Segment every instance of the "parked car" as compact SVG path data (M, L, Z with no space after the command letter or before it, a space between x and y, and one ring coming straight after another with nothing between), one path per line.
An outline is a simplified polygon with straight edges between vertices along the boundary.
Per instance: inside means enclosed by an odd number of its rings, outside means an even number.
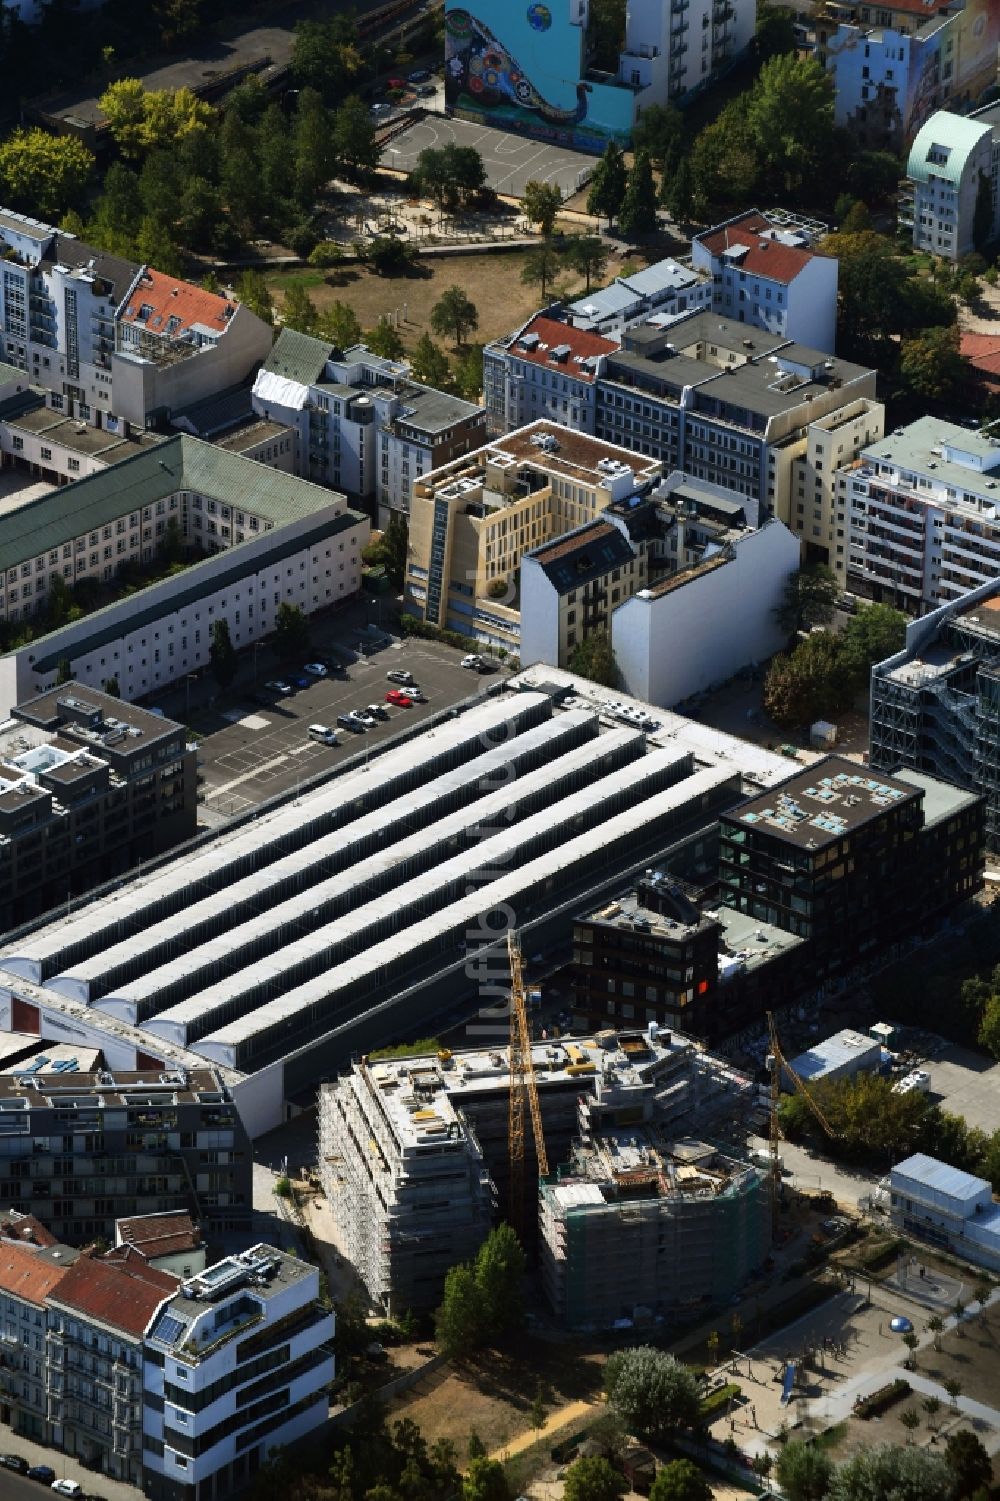
M310 739L325 746L336 746L338 742L335 731L327 726L318 723L308 725L307 732Z
M50 1486L56 1478L54 1469L50 1466L42 1464L30 1467L25 1473L28 1478L38 1481Z
M408 81L413 84L420 84L428 82L432 78L431 70L424 68L420 68L410 72L408 76Z
M354 711L355 717L361 721L367 729L376 727L378 722L375 716L365 706Z
M77 1481L67 1478L53 1480L50 1487L55 1493L80 1499L83 1495L82 1487Z
M390 717L384 707L380 704L368 704L367 709L368 713L373 716L378 720L386 720Z
M413 699L405 693L398 689L392 689L385 695L385 701L388 703L398 707L412 707Z
M414 678L410 672L402 669L393 669L386 673L387 680L405 686L414 686Z
M310 679L303 675L302 674L291 675L289 681L295 688L304 689L310 687Z
M480 665L484 659L478 654L468 654L462 658L461 663L462 668L475 670L479 670Z
M293 690L290 684L284 680L268 680L264 686L272 693L282 695L289 695Z
M386 86L388 91L405 91L407 87L406 79L398 77L389 77Z
M364 733L367 727L364 722L352 711L348 711L337 716L337 724L356 733Z
M377 119L392 112L392 105L383 101L372 105L370 113L373 118Z
M433 82L429 82L418 87L416 91L417 95L422 98L433 97L437 92L437 87Z
M414 702L421 703L427 703L426 695L414 684L406 689L407 696Z
M29 1462L20 1455L10 1454L0 1454L0 1466L14 1471L20 1474L26 1474L29 1468Z
M303 671L306 675L317 678L325 678L328 674L328 669L323 663L317 662L304 664Z

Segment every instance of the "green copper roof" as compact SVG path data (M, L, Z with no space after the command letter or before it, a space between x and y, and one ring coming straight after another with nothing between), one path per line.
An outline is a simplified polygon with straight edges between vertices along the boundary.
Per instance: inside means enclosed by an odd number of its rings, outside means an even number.
M957 187L971 152L982 137L991 135L991 126L945 111L937 111L926 122L917 134L910 152L907 169L908 176L916 181L925 182L931 173ZM934 147L940 148L946 158L942 161L930 161L929 157Z
M333 347L330 343L319 340L288 328L283 328L263 366L264 370L284 377L303 385L316 384L321 378Z
M333 503L337 493L187 435L179 435L145 452L31 502L4 516L0 528L0 570L7 570L174 493L188 490L238 509L249 511L278 526L307 517Z

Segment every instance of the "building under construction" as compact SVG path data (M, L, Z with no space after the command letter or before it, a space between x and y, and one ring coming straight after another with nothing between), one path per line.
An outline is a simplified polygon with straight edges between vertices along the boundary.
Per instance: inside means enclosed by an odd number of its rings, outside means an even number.
M507 1205L509 1067L505 1047L358 1063L340 1080L322 1087L319 1098L319 1158L322 1180L344 1248L374 1302L392 1316L437 1305L449 1267L472 1256ZM549 1162L567 1164L593 1149L595 1123L606 1129L704 1131L753 1108L753 1084L682 1037L650 1027L645 1033L603 1032L592 1037L533 1044L531 1051ZM631 1297L631 1305L673 1306L679 1269L664 1255ZM622 1240L621 1265L617 1266L611 1236L601 1273L614 1288L623 1288L636 1278L625 1236ZM547 1245L551 1217L551 1182L542 1188L538 1249L543 1265L554 1264ZM732 1262L748 1270L766 1255L766 1242L734 1251ZM525 1175L530 1203L538 1177L531 1132L527 1133ZM723 1280L712 1267L696 1296L714 1292ZM702 1216L706 1236L727 1233L718 1216ZM700 1264L692 1252L683 1285L696 1283ZM699 1235L692 1222L677 1250L687 1256L686 1241ZM574 1310L552 1299L557 1310L576 1322ZM747 1185L759 1183L753 1169L746 1168ZM563 1168L555 1189L572 1181ZM582 1283L598 1273L582 1268ZM546 1269L546 1282L555 1287L554 1272ZM619 1317L619 1298L607 1323Z

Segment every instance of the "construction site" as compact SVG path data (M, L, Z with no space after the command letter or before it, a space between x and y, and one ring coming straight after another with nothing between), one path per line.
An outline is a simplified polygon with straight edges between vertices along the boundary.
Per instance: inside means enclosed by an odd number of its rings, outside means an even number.
M339 1081L323 1086L319 1098L319 1160L321 1176L342 1246L375 1304L390 1315L437 1306L448 1267L473 1255L499 1216L519 1226L527 1250L537 1258L553 1313L573 1326L609 1327L624 1318L641 1322L679 1304L728 1296L768 1254L771 1242L766 1173L715 1145L727 1124L754 1111L754 1083L687 1039L650 1024L644 1032L603 1031L588 1037L531 1043L521 1060L519 1047L460 1051L355 1064ZM524 1131L524 1099L531 1107L532 1131ZM511 1030L517 1035L519 1003L515 992Z

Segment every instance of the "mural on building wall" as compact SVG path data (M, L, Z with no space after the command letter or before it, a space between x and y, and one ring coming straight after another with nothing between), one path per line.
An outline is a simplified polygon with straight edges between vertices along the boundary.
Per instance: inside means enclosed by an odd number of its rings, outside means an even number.
M476 114L487 123L565 144L600 149L609 137L627 139L632 125L632 97L630 91L588 82L581 77L584 30L568 21L556 21L551 5L535 0L472 0L476 12L464 6L447 7L445 19L445 85L447 106L458 114Z

